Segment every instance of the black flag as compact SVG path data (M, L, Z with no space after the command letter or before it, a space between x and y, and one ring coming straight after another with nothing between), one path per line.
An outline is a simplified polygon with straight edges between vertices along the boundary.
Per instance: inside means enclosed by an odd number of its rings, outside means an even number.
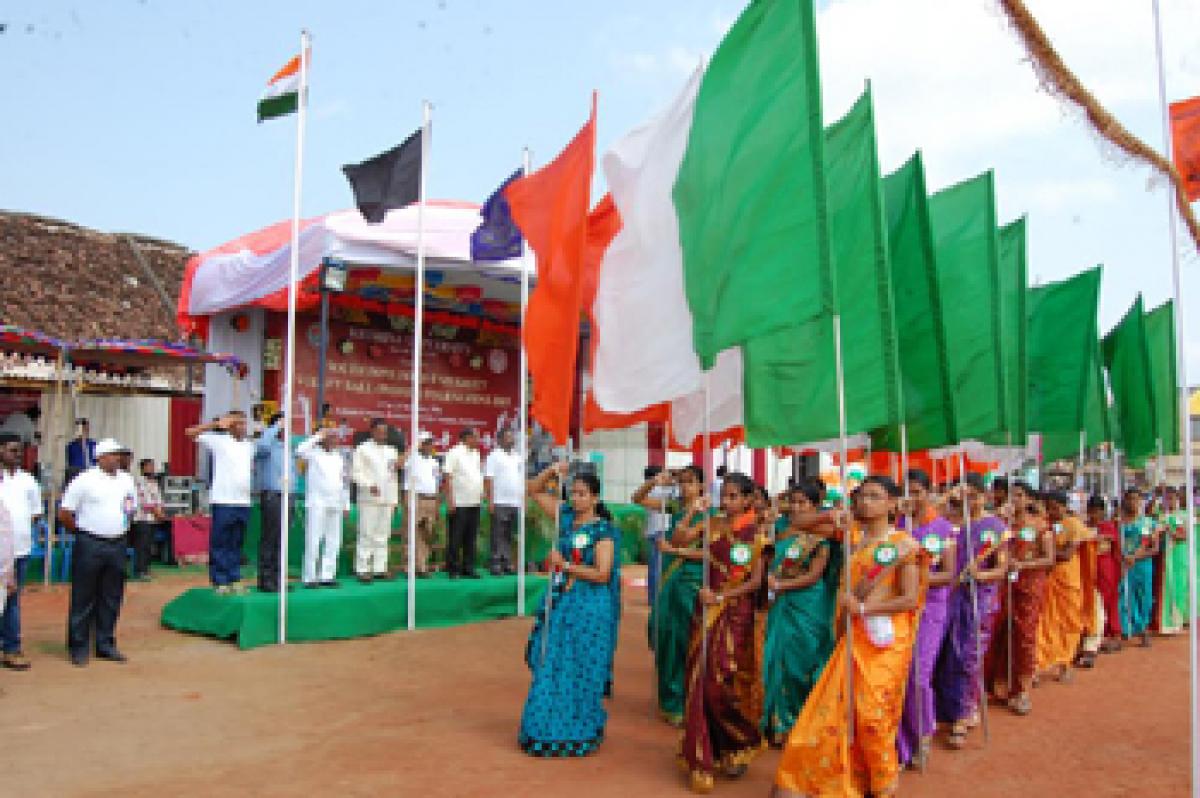
M367 222L375 224L382 222L387 211L405 207L419 200L422 153L422 131L419 127L402 144L361 163L342 167L354 193L356 205Z

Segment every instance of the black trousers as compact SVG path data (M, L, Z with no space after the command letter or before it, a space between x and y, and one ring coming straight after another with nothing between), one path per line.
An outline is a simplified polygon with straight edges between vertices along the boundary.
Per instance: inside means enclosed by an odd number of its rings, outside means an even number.
M107 653L115 648L115 627L118 619L126 581L125 569L127 541L125 536L110 539L96 537L81 531L76 535L73 547L71 575L72 580L68 620L68 649L72 655L86 655L94 632L94 645L96 653Z
M449 525L448 544L446 550L446 569L449 574L475 572L476 544L480 518L480 507L457 507L451 515Z
M492 506L491 511L491 533L490 538L491 568L493 572L504 570L510 570L514 568L514 539L517 528L518 516L518 508L507 506Z
M262 591L277 591L280 586L280 549L283 532L282 523L282 493L275 491L263 491L260 498L261 506L261 534L258 553L258 588ZM291 505L290 519L295 519L294 499Z
M154 538L161 525L155 522L134 522L131 526L131 544L135 551L134 566L134 576L144 576L148 574L151 560Z

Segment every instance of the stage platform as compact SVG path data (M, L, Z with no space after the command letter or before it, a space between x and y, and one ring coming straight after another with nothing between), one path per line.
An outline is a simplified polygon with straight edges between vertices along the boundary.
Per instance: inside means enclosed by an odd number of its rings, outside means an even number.
M295 588L288 593L287 612L288 642L347 639L407 629L407 581L403 577L364 585L352 578L342 578L337 588ZM160 620L166 628L234 640L242 650L277 642L279 595L253 591L241 596L220 596L208 587L190 589L165 605ZM439 574L416 581L416 624L418 628L436 628L516 616L517 576L484 576L479 579L451 579ZM543 592L546 581L545 576L529 575L526 579L526 608L531 614Z

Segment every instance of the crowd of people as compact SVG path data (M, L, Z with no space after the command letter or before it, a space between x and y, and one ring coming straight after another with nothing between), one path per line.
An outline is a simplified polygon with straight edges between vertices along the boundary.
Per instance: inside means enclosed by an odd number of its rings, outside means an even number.
M970 474L950 485L934 485L926 472L912 468L901 486L888 476L868 475L850 494L848 508L835 506L820 480L800 482L774 499L743 473L723 474L714 497L701 468L692 465L674 472L651 469L632 500L647 507L658 560L651 560L649 642L655 663L657 704L663 720L681 729L677 760L694 792L711 792L718 777L738 778L767 745L781 749L773 796L896 795L903 768L923 769L940 737L945 751L961 750L993 707L1028 716L1039 682L1070 683L1075 670L1095 668L1103 655L1151 645L1151 634L1177 635L1188 616L1187 550L1183 496L1174 488L1126 489L1114 507L1104 497L1036 489L1023 482ZM565 464L555 464L528 483L529 496L558 518L560 537L548 560L552 589L530 635L526 657L533 679L521 718L519 744L537 756L578 756L594 752L603 740L620 611L619 530L606 513L595 478L579 474L570 483L569 500L560 503L556 486L569 479Z

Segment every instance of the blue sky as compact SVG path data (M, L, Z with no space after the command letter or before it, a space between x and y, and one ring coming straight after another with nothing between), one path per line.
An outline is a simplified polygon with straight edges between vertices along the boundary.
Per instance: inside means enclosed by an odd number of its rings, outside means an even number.
M104 230L135 231L205 249L290 214L294 125L285 120L256 125L254 105L268 77L297 50L300 27L313 31L312 111L306 159L304 212L314 214L349 206L352 198L338 167L393 146L419 124L421 99L435 103L430 196L479 201L518 164L522 146L531 146L536 166L554 155L586 117L590 90L599 90L599 143L602 148L665 102L702 55L711 53L742 3L711 0L564 2L553 0L260 1L169 0L9 0L0 7L0 105L5 111L0 151L0 207L59 217ZM1139 289L1154 306L1171 292L1163 192L1148 189L1149 174L1115 159L1080 122L1040 91L1013 36L1005 30L992 0L836 0L820 3L821 53L827 121L846 110L868 76L874 81L882 164L891 170L917 146L925 151L931 191L994 167L1002 222L1024 212L1030 214L1031 279L1058 280L1101 261L1106 265L1101 326L1114 324ZM1029 5L1092 91L1146 142L1160 144L1149 0L1032 0ZM1200 95L1200 23L1200 10L1187 0L1164 0L1170 96ZM1200 308L1193 307L1189 325L1192 381L1200 383ZM1200 299L1196 256L1186 254L1186 297Z

